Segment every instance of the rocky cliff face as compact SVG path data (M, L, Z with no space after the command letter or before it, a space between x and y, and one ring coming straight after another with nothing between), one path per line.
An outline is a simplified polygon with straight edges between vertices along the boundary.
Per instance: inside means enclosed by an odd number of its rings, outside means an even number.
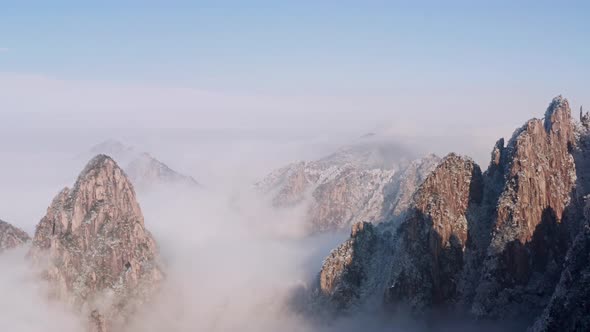
M588 291L584 262L588 260L586 241L587 228L583 212L589 185L580 182L580 178L589 179L587 169L575 169L579 165L586 165L590 151L586 148L589 135L582 127L574 125L567 100L557 96L550 104L543 120L533 119L516 131L506 146L502 139L493 147L491 164L484 174L471 160L451 154L426 178L413 197L411 206L392 236L386 224L379 225L370 234L370 243L386 243L386 245L360 246L361 250L351 250L359 238L354 236L329 256L324 263L317 292L324 303L336 303L338 308L348 308L370 302L370 294L378 294L380 306L394 311L404 307L419 315L444 310L478 318L495 319L513 318L531 323L538 317L534 330L552 330L552 326L564 326L573 331L587 323L581 312L585 310L583 298ZM386 277L373 276L375 266L387 266ZM363 278L342 278L349 273L358 276L359 267ZM575 322L566 324L566 320L575 318ZM346 289L341 293L333 293L339 289Z
M396 306L408 305L414 310L421 310L430 306L452 303L461 297L460 282L463 278L463 268L471 253L470 249L475 249L477 243L470 231L475 221L476 213L483 199L483 180L480 168L470 159L451 154L447 156L425 181L416 194L410 212L398 231L399 242L396 250L398 259L394 262L388 288L385 294L387 304Z
M416 310L455 299L458 292L458 286L468 246L473 248L478 241L471 238L468 231L473 215L483 200L483 179L479 167L470 159L451 154L442 160L426 179L414 196L413 202L405 215L405 220L397 229L388 223L381 224L375 228L362 223L354 224L351 239L332 252L324 263L320 276L319 294L330 297L336 308L345 308L356 300L361 299L368 294L374 295L379 293L388 306L409 306ZM335 290L347 289L335 298ZM342 278L351 274L354 278ZM395 231L395 239L391 234Z
M477 315L495 317L518 316L534 314L541 310L546 303L560 271L569 241L565 226L567 217L566 208L570 205L576 181L576 169L572 152L575 144L574 127L568 102L563 97L554 98L545 115L544 121L536 119L531 120L516 132L506 148L502 149L499 166L504 174L504 187L498 200L491 244L489 248L473 309Z
M37 226L30 254L33 260L43 271L43 275L52 285L52 296L70 303L89 317L90 331L111 332L124 325L127 318L156 290L163 275L157 263L157 245L145 227L143 217L132 185L125 174L109 156L99 155L91 160L79 176L73 188L64 188L54 199L45 215Z
M322 294L329 297L340 308L344 308L352 303L351 302L360 297L359 293L363 280L367 278L369 272L364 265L369 261L376 250L376 236L374 226L366 222L361 222L353 225L350 239L334 250L326 260L319 277L320 284L319 284Z
M15 248L25 244L30 241L30 237L27 233L12 225L4 221L0 220L0 252L9 249Z
M272 204L276 207L291 207L300 204L307 204L307 223L311 232L338 230L345 229L358 222L365 221L376 223L386 220L395 219L402 215L409 205L411 196L425 177L438 164L439 158L433 155L410 162L404 159L405 155L398 158L384 157L391 149L386 149L382 144L346 148L329 156L316 161L295 163L273 172L257 185L260 191L271 196Z

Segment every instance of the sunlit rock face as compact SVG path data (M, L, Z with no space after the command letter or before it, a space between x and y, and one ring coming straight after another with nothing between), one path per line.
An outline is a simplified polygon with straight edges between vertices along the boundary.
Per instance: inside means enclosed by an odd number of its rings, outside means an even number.
M155 292L163 276L157 261L157 244L145 228L143 216L131 183L121 168L109 156L99 155L91 160L79 176L73 188L65 188L56 196L36 229L32 247L29 255L42 271L44 276L52 285L52 296L70 303L89 317L89 330L104 332L117 331L137 308Z
M493 147L490 165L484 174L472 160L452 154L446 157L424 181L413 196L411 205L398 227L388 227L388 223L381 224L365 232L357 232L327 258L321 271L314 301L329 304L340 311L361 306L379 297L379 307L392 312L408 309L418 315L440 312L451 312L467 317L496 320L509 319L518 320L531 325L533 331L552 331L559 325L569 331L585 330L588 324L583 312L588 313L585 299L589 289L587 270L588 253L587 246L588 225L584 205L587 200L590 177L588 168L590 137L586 128L573 123L568 101L558 96L550 103L543 120L533 119L517 130L507 144L502 139Z
M574 238L573 243L566 256L565 261L560 268L561 274L557 285L547 306L529 330L534 332L563 331L585 331L590 330L590 304L588 300L590 296L590 202L588 194L590 187L590 113L580 110L580 121L581 125L576 128L577 143L573 153L576 166L577 181L574 198L579 207L583 204L583 208L576 210L578 214L574 215L571 225L568 229Z
M5 250L15 248L23 245L30 241L30 237L27 233L16 227L4 221L0 220L0 253Z
M504 174L504 187L497 204L493 235L484 266L473 308L475 314L487 317L498 317L534 315L543 308L551 293L559 274L570 240L565 228L568 217L566 209L571 203L576 181L576 167L572 153L575 142L575 128L567 100L560 97L553 100L546 112L544 120L532 119L517 131L501 153L499 166Z
M375 223L398 218L407 210L413 193L429 172L436 166L440 159L433 155L410 161L410 155L391 144L379 143L365 143L361 145L345 148L329 156L316 161L294 163L269 174L265 179L257 184L260 191L270 196L273 206L279 208L292 207L301 204L307 207L306 224L309 232L319 232L344 230L359 222L368 222Z

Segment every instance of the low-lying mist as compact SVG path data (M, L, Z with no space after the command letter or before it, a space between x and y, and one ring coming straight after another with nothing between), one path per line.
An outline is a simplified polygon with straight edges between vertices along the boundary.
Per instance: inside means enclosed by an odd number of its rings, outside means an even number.
M403 317L385 317L361 310L352 317L343 318L327 323L309 319L293 306L294 296L312 287L324 258L348 236L348 232L317 235L306 235L306 204L289 209L274 209L268 200L256 191L253 184L272 169L293 161L323 155L326 146L335 147L333 141L316 150L304 142L292 141L277 143L238 140L206 145L171 144L147 138L141 147L173 167L193 176L204 186L198 190L188 190L182 187L159 187L137 193L147 228L157 240L166 277L161 289L154 300L146 305L131 321L129 332L169 331L173 332L196 331L308 332L323 331L420 331L433 330L432 326L417 323ZM55 194L65 185L71 186L85 163L79 159L84 153L83 147L97 143L99 138L86 138L72 145L50 145L53 149L43 149L32 142L24 149L12 148L12 156L20 162L6 167L3 179L6 185L2 195L5 204L0 217L31 233ZM81 331L83 324L82 319L59 303L47 301L45 286L31 269L25 257L27 247L0 254L0 331L53 332ZM459 326L453 325L448 330L456 330Z
M56 332L78 332L82 330L82 322L76 314L59 302L47 300L47 284L41 281L33 270L25 258L28 248L24 247L0 253L0 331L37 332L41 331Z

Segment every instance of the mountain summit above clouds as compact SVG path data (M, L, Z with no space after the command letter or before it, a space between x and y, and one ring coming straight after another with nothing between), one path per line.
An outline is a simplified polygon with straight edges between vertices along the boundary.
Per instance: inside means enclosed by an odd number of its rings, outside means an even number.
M585 331L590 329L589 308L587 298L590 288L588 280L589 234L588 196L590 185L590 133L585 125L578 125L572 120L569 102L560 96L551 101L543 119L533 119L517 130L506 145L502 138L493 148L490 165L484 173L470 158L449 154L417 189L407 213L394 233L386 223L376 226L364 223L354 224L350 238L326 258L318 279L312 303L342 313L370 304L392 313L409 311L419 316L434 317L439 313L503 322L517 322L533 331Z
M51 296L70 304L82 314L88 316L89 332L110 332L123 325L139 307L153 295L163 277L158 261L158 249L155 241L145 227L142 213L131 182L113 159L105 155L98 155L90 161L81 173L72 189L65 188L54 198L45 215L37 226L29 256L43 272L43 276L51 283Z
M98 144L90 149L91 155L102 154L110 156L116 160L123 168L138 191L150 190L150 189L161 186L183 186L190 189L199 188L201 185L191 176L179 173L146 152L141 152L118 141L111 139Z
M320 232L347 229L356 222L365 221L376 223L386 220L396 219L404 213L413 193L418 186L439 161L437 156L431 155L413 160L413 154L394 142L370 135L323 158L314 161L293 163L273 172L257 184L258 189L269 197L274 207L281 208L304 206L307 210L306 222L310 232Z

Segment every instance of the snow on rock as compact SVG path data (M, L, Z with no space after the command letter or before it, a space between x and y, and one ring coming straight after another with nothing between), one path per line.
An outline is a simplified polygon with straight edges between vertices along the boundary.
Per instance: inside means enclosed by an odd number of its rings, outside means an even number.
M355 224L351 237L326 258L310 305L335 308L340 312L372 304L385 311L409 310L418 315L440 312L457 314L463 317L497 320L510 319L532 324L531 331L575 331L588 329L587 300L590 287L588 280L588 206L584 206L590 190L590 132L583 122L579 127L573 122L568 101L560 96L551 101L543 120L533 119L517 130L506 146L502 138L493 148L489 168L483 173L471 159L450 154L426 178L412 197L410 208L405 212L399 227L386 222L373 227L368 224Z
M414 191L438 162L439 158L432 155L410 162L397 146L383 143L365 143L345 148L324 158L310 162L297 162L275 171L256 184L260 191L270 196L273 206L281 208L307 203L307 225L310 232L320 232L346 229L359 222L365 221L375 223L400 217L407 208Z
M29 255L38 267L42 269L43 275L53 286L51 296L71 304L89 318L89 331L109 332L124 324L126 319L156 290L163 275L157 260L158 253L156 242L145 228L143 216L132 185L122 169L108 156L98 155L89 162L78 178L72 189L65 188L55 198L37 227Z

